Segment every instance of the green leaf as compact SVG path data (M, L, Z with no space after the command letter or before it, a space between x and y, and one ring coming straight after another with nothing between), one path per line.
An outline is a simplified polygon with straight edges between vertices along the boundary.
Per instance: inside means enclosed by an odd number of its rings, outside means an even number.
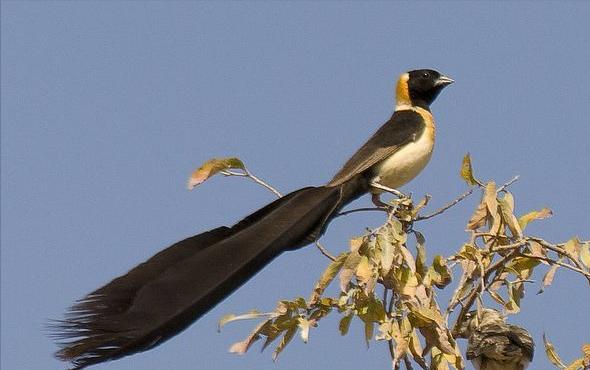
M352 314L348 314L341 319L339 323L339 330L341 335L343 336L347 334L350 327L350 326L353 316Z
M421 233L416 231L415 233L416 239L416 247L417 251L416 262L416 271L420 276L423 280L427 270L426 263L426 259L425 238Z
M188 183L188 188L190 191L213 176L225 170L236 169L245 170L245 165L238 157L230 157L228 158L214 158L207 161L191 174Z
M297 330L298 326L296 321L295 325L291 326L285 333L281 340L275 349L272 357L274 362L275 361L276 361L279 355L293 338Z
M532 211L526 214L519 217L518 220L521 229L524 230L528 224L529 223L534 220L538 220L548 218L552 216L553 214L550 208L544 208L538 211Z
M371 321L367 321L366 323L365 321L365 326L364 331L365 335L365 339L367 347L369 347L370 341L372 339L374 330L374 323Z
M463 157L462 164L460 174L463 179L465 180L468 185L473 186L478 185L479 181L474 177L470 154L468 153Z
M446 286L452 281L452 277L451 272L449 268L446 263L446 260L442 256L438 255L434 257L434 258L432 267L436 273L432 280L437 288L442 289Z
M557 353L552 343L547 340L545 333L543 333L543 340L546 354L551 363L557 367L561 369L565 369L566 367L565 365Z

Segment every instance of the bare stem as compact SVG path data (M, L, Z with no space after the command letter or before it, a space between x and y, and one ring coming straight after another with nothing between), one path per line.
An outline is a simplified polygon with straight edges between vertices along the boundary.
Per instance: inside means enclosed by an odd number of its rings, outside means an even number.
M510 180L501 186L497 191L498 193L504 191L511 185L517 181L520 177L521 176L517 175Z
M454 206L473 193L473 192L475 188L472 187L467 191L459 196L451 202L432 213L428 215L424 216L420 216L416 217L415 221L419 221L429 219L436 216L441 214L447 210Z
M322 254L331 260L334 261L337 259L332 255L329 252L319 241L316 241L315 244L316 246Z

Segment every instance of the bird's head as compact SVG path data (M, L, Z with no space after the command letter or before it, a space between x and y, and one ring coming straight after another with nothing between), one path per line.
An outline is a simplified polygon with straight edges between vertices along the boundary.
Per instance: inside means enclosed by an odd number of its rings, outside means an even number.
M442 90L445 87L453 83L454 80L434 70L428 69L421 69L407 72L402 74L398 81L396 89L396 110L416 106L428 109L428 108Z

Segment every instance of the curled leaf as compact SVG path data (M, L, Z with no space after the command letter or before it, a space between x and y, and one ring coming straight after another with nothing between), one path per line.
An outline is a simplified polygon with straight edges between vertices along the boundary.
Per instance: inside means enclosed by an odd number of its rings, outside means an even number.
M522 228L523 231L530 221L543 219L551 217L553 214L550 208L544 208L538 211L532 211L526 214L519 217L518 220L521 230Z
M565 369L567 367L566 366L561 359L557 353L552 343L547 340L545 333L543 333L543 340L546 354L551 363L555 365L557 367L561 369Z
M465 180L468 185L473 186L478 185L480 182L474 177L470 154L468 153L463 157L462 164L460 174L463 179Z
M191 174L187 185L189 190L193 190L197 186L201 184L213 176L225 170L236 169L245 170L245 165L238 157L230 157L228 158L214 158L207 161Z

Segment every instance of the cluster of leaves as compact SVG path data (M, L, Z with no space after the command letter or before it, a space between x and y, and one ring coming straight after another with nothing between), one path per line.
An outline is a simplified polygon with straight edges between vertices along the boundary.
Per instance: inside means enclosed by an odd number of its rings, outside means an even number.
M550 217L553 213L547 208L516 216L514 196L507 190L512 181L499 187L493 182L483 183L474 176L469 155L462 160L461 175L470 186L481 189L481 200L466 225L468 239L455 254L447 257L435 256L429 264L426 257L425 238L415 227L418 222L440 215L470 194L474 188L430 215L422 216L418 213L426 206L430 198L426 197L416 204L407 196L392 201L385 224L351 241L349 251L333 258L315 286L309 299L299 298L289 301L280 301L276 309L269 313L252 312L242 315L228 315L221 320L220 327L230 322L246 319L263 319L246 339L233 345L231 351L237 353L245 353L255 341L264 338L263 350L280 337L273 354L274 360L298 332L305 343L309 339L310 328L318 326L320 320L333 312L340 314L339 329L342 335L346 334L353 318L359 319L363 323L366 343L373 339L387 342L391 356L393 369L399 369L402 362L410 369L412 361L424 369L464 369L464 360L455 340L461 336L459 329L468 311L485 307L485 303L499 305L505 314L519 313L526 286L537 269L545 267L539 294L550 285L558 268L562 267L578 273L590 282L590 242L573 238L564 243L552 244L538 237L525 235L525 230L530 222ZM191 182L195 186L215 174L246 176L272 190L270 186L252 175L238 159L211 160L193 174ZM445 289L450 285L453 276L459 276L451 298L444 306L437 300L436 289ZM568 369L588 369L588 348L586 344L583 357L569 365ZM326 289L338 277L341 292L335 297L324 297ZM548 356L557 367L566 368L553 350L546 349ZM241 173L230 172L232 168L241 169ZM460 306L459 314L453 313Z
M581 349L582 356L566 365L564 363L556 351L553 344L543 335L543 340L545 349L547 356L554 366L560 369L569 370L586 370L590 369L590 344L584 344Z

